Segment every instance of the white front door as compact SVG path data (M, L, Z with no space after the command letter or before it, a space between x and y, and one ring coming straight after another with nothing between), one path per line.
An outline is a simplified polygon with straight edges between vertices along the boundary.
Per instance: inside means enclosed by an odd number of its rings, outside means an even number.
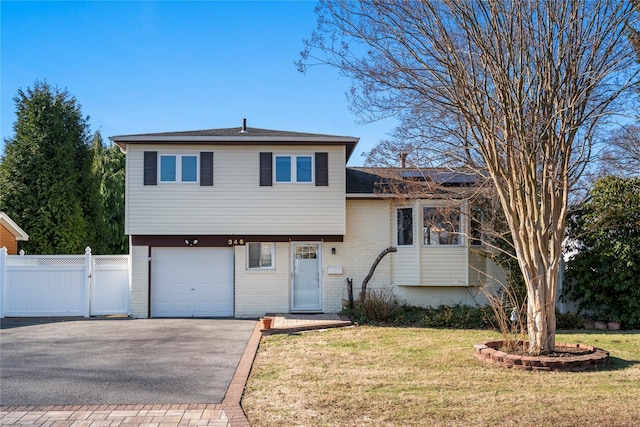
M292 243L292 305L291 307L292 311L317 311L322 310L320 267L321 263L320 256L321 252L320 247L320 243Z

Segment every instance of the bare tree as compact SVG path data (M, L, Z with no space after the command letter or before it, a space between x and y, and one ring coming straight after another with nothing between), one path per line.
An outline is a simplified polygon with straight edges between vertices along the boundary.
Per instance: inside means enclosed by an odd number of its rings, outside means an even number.
M606 147L603 151L600 160L602 162L601 166L607 174L616 174L622 176L640 176L640 126L636 125L627 125L612 131L606 141Z
M303 70L317 63L332 64L352 79L351 105L367 119L390 115L416 116L417 132L422 126L444 136L429 142L430 149L442 159L483 169L491 177L512 236L515 250L527 287L527 327L529 334L529 351L535 355L555 348L555 300L569 190L590 159L594 132L604 116L622 107L618 103L637 75L635 55L629 39L629 25L635 26L637 17L629 1L593 0L529 0L525 1L469 0L408 1L364 0L358 1L322 1L318 7L318 28L307 42L300 65Z

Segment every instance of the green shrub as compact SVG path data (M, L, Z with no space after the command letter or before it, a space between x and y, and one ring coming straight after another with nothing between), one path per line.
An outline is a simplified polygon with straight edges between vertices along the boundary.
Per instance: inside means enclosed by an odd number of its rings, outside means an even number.
M490 307L473 307L462 305L443 305L436 308L426 308L407 305L399 305L394 297L392 303L388 295L378 295L374 298L368 298L363 305L358 302L352 311L348 309L343 312L353 321L361 324L374 323L382 323L396 326L419 327L431 327L461 329L486 329L493 328L494 316Z
M563 314L556 311L556 328L561 330L584 329L584 324L585 318L579 314L573 313L567 313Z
M352 310L346 308L345 313L350 317L352 321L359 323L390 323L395 316L400 306L397 299L390 288L383 288L381 289L372 289L368 290L364 299L356 302Z
M436 308L429 308L425 314L424 319L424 326L433 327L453 328L458 329L481 329L491 327L493 314L489 307L473 307L462 305L455 305L451 306L443 305Z

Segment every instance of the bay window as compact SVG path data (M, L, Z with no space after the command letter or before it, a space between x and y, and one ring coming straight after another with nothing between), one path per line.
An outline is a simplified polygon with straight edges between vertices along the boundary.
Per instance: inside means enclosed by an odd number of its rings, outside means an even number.
M423 207L423 245L427 246L440 245L462 245L462 238L461 219L462 213L460 208L442 207Z

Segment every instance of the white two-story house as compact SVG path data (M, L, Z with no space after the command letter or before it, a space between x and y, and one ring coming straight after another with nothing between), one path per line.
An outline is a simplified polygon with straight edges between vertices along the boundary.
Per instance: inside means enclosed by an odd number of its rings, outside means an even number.
M130 237L131 262L131 313L133 317L256 317L272 312L339 312L346 294L346 278L353 278L356 291L380 252L393 245L399 249L383 259L369 285L373 288L391 286L398 297L413 304L434 306L447 303L479 304L485 302L479 287L491 265L486 259L475 256L464 234L468 226L463 202L454 213L453 228L436 228L438 200L412 200L378 192L375 184L380 175L373 169L345 167L359 138L250 128L244 121L242 127L195 131L116 136L109 138L126 153L126 232Z

